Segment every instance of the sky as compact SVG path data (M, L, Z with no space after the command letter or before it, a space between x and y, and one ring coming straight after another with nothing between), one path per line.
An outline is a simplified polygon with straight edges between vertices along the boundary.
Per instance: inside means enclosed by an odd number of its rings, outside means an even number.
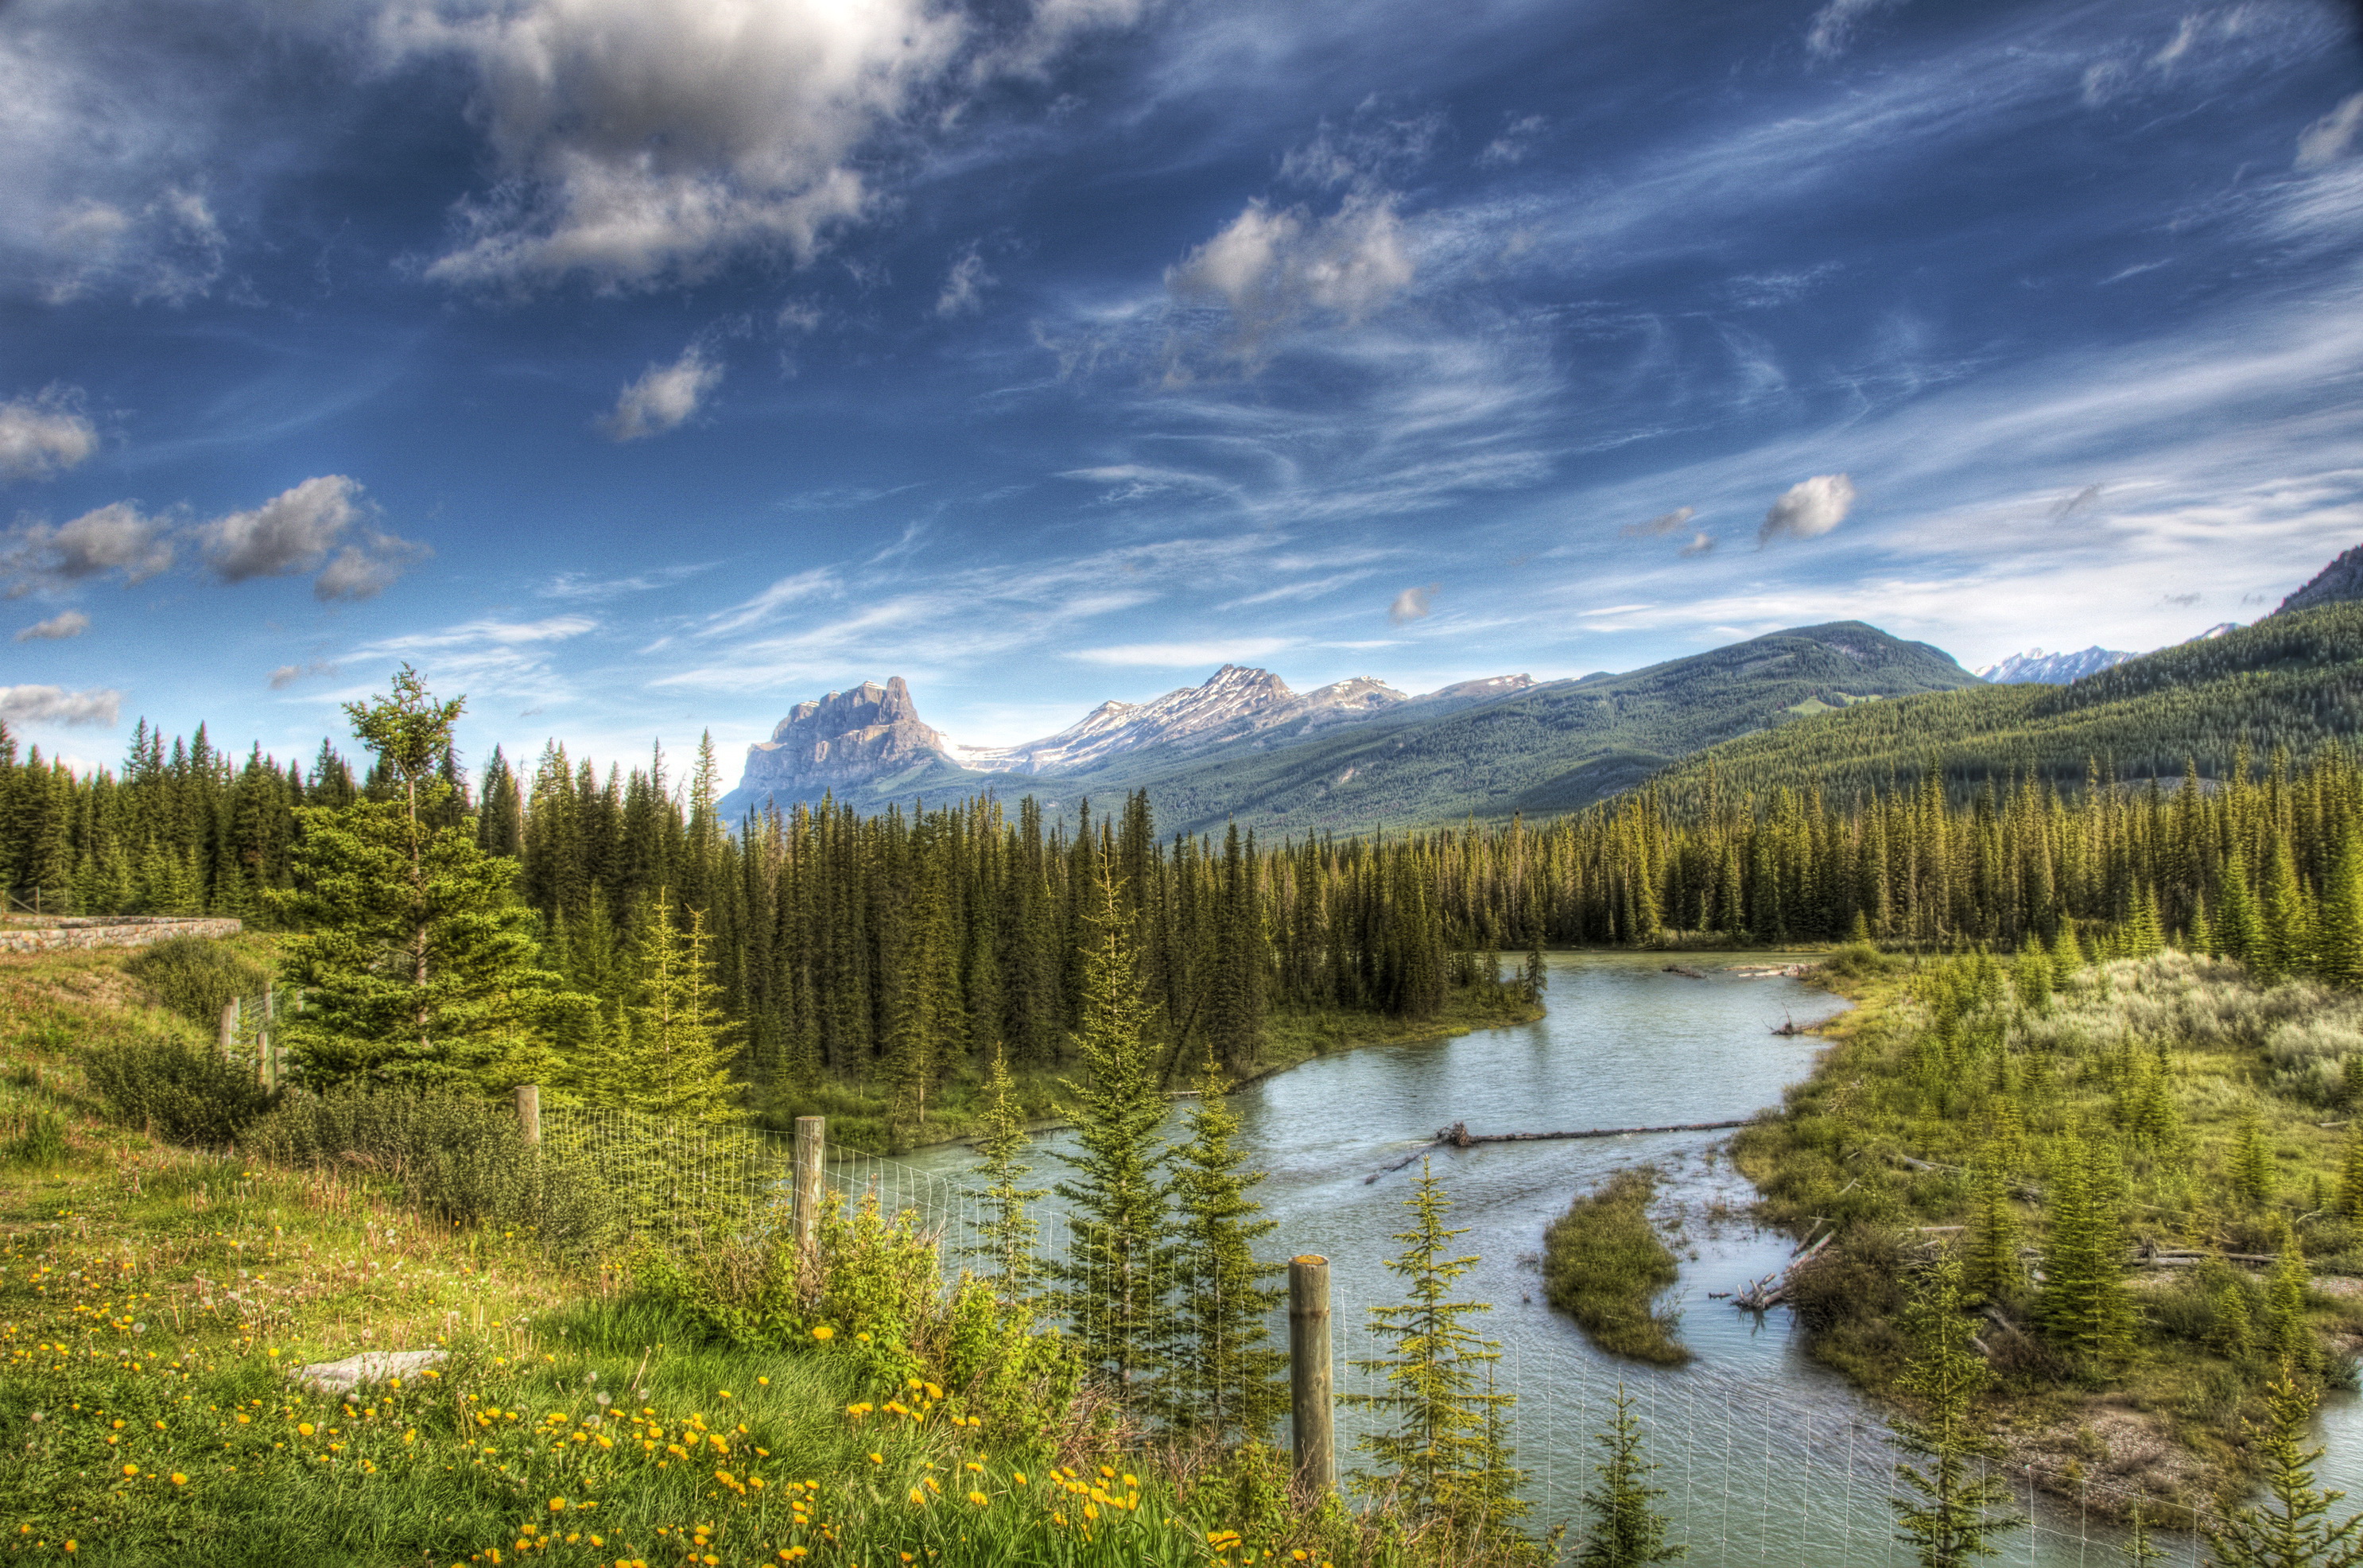
M2363 29L2338 0L1551 0L1548 1L1246 0L12 0L0 23L0 716L48 755L111 765L136 720L301 758L405 662L467 705L465 755L682 756L710 728L727 773L799 699L902 674L926 719L964 743L1013 743L1247 662L1306 688L1365 673L1413 693L1481 675L1627 670L1781 628L1856 617L1980 665L2029 648L2147 650L2263 614L2363 533Z

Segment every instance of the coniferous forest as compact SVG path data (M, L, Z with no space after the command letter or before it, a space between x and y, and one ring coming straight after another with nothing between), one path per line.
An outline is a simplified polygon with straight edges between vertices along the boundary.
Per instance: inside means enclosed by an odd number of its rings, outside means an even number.
M2224 779L2119 785L2097 760L2079 790L2036 779L1989 784L1961 800L1930 770L1840 806L1812 791L1723 792L1711 773L1676 796L1647 788L1546 824L1470 827L1370 840L1160 839L1141 795L1048 829L1032 804L976 799L862 817L830 803L726 824L713 807L722 785L708 741L681 780L660 750L641 767L597 766L553 742L527 773L497 752L473 779L446 752L437 813L515 865L516 895L538 916L542 964L595 1006L559 1014L550 1026L560 1058L626 1049L652 953L684 944L693 968L708 974L733 1070L758 1102L838 1084L889 1095L913 1122L944 1082L981 1079L997 1043L1019 1070L1067 1070L1088 899L1104 862L1131 923L1168 1085L1192 1081L1209 1055L1233 1076L1253 1072L1270 1018L1293 1012L1429 1018L1463 987L1529 988L1537 975L1502 982L1503 961L1549 945L1825 941L1855 936L1929 947L2051 941L2069 925L2138 955L2169 940L2247 960L2256 973L2363 981L2363 774L2335 748L2298 767L2240 754ZM328 743L304 764L216 751L205 732L170 741L142 723L120 768L78 774L0 735L0 860L15 906L55 913L233 914L266 927L301 922L299 811L392 790L387 775L361 776Z

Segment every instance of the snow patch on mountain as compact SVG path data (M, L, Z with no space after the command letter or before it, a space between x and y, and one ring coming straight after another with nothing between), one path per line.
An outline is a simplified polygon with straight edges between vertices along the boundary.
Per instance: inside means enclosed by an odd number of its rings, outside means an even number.
M1971 672L1991 684L2066 684L2096 673L2137 656L2131 651L2113 651L2094 646L2078 652L2047 653L2038 646Z

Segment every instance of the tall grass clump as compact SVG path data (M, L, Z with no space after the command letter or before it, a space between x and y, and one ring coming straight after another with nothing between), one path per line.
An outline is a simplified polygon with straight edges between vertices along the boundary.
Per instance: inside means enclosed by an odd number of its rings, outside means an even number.
M1548 1300L1574 1318L1602 1350L1661 1365L1681 1365L1691 1360L1691 1351L1678 1340L1679 1314L1655 1309L1655 1298L1679 1280L1679 1262L1656 1230L1647 1212L1658 1186L1658 1173L1647 1166L1617 1172L1592 1192L1577 1196L1566 1213L1546 1229L1543 1265Z
M159 1006L203 1028L213 1029L230 1000L258 995L271 984L272 969L258 958L226 940L187 936L169 939L140 951L124 962L124 972L139 982Z

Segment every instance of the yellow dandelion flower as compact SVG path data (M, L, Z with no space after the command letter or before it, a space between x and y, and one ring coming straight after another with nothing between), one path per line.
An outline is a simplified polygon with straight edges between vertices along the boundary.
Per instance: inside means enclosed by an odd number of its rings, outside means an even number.
M122 1473L127 1477L133 1477L139 1475L139 1469L135 1464L126 1463L122 1468Z
M315 1435L316 1428L311 1422L299 1423L298 1429L299 1436L309 1437Z
M175 1486L184 1485L187 1481L186 1474L180 1473L173 1473L170 1477L171 1484Z
M988 1505L989 1499L985 1494L981 1491L972 1490L968 1496L968 1500L976 1507L982 1507Z

